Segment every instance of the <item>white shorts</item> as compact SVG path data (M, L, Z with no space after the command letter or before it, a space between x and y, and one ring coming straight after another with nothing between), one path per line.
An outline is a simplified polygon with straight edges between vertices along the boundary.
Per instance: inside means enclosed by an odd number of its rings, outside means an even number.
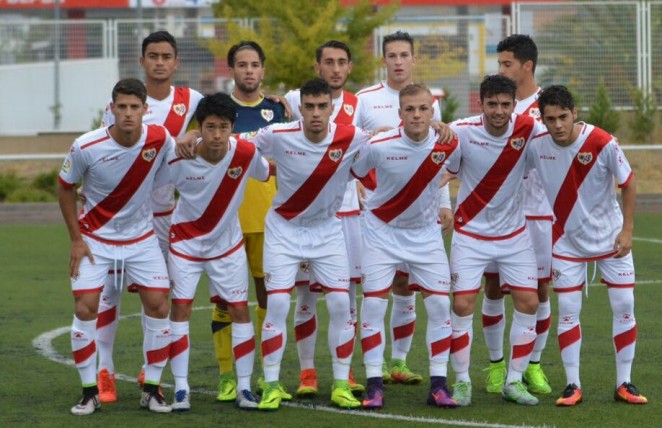
M566 292L581 291L586 282L587 268L587 262L566 260L555 257L553 260L553 265L552 274L554 291L558 293ZM635 273L632 252L626 256L618 259L612 257L605 259L596 261L602 277L601 282L605 284L609 287L622 288L633 288L635 284Z
M360 218L357 214L352 216L345 216L341 217L342 228L348 257L350 278L351 282L358 283L361 279L361 258L362 244L361 223Z
M435 294L448 295L450 290L450 278L448 261L443 244L440 226L436 224L426 227L409 229L393 227L378 220L367 217L365 222L364 235L364 247L362 261L362 285L364 296L379 294L390 289L396 271L404 264L408 268L410 287L416 289Z
M301 262L308 261L310 272L320 284L324 291L347 291L349 286L349 273L347 252L342 231L341 221L336 217L332 217L316 225L303 227L291 224L271 210L267 216L266 221L264 251L264 262L265 284L268 293L289 293L294 286L297 273Z
M203 272L207 273L210 302L236 306L247 306L248 290L248 269L246 253L243 244L237 250L222 258L204 261L190 260L170 252L168 266L172 283L172 302L179 304L192 304L195 296L197 286Z
M159 246L162 252L164 259L168 259L169 238L169 234L171 223L172 213L168 212L167 214L163 215L154 215L153 220L153 226L157 236L159 242Z
M72 278L72 290L75 295L89 293L101 293L110 271L116 272L120 271L125 273L127 277L140 288L148 288L152 291L167 293L170 291L169 280L165 261L158 245L158 239L154 234L145 239L129 245L110 245L85 236L82 237L94 256L95 264L91 264L87 257L83 258L80 264L79 274L76 278ZM115 279L113 286L120 289L128 285L123 281L123 275L114 275Z
M507 285L512 289L519 291L537 291L536 261L531 242L526 229L522 233L507 239L490 241L477 239L467 235L457 232L453 234L450 260L453 294L467 294L478 293L480 289L482 274L490 263L494 263L500 278L502 286Z
M536 258L537 266L537 277L539 282L551 282L552 250L552 221L548 219L526 219L526 225L533 247ZM492 261L485 270L485 277L498 276L496 264Z

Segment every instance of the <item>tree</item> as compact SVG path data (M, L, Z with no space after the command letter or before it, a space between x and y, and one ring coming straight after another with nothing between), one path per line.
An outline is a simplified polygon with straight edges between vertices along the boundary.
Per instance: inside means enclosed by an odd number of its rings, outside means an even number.
M603 82L600 82L597 89L597 93L594 101L590 106L588 115L586 119L587 122L599 127L612 134L616 132L620 125L620 113L614 109L606 88Z
M243 40L254 40L262 46L267 56L266 67L265 85L271 87L282 85L288 88L299 87L304 80L314 77L315 51L318 46L331 39L342 41L350 47L354 66L349 80L358 87L373 79L375 70L379 63L369 49L373 30L388 21L398 9L398 3L394 1L385 7L377 9L367 0L358 0L355 6L349 7L341 6L340 0L296 0L280 1L248 0L226 0L213 6L216 17L227 19L227 31L220 40L209 41L209 47L216 56L224 58L231 45ZM239 19L251 19L253 26L240 25Z
M634 108L633 115L633 119L629 124L632 133L633 143L651 143L653 132L655 129L657 112L655 99L652 94L647 94L638 88L632 88L632 96Z

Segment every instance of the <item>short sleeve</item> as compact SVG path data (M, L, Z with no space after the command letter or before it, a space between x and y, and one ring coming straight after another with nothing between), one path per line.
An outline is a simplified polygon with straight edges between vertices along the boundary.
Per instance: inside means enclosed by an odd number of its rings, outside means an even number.
M251 164L251 168L249 174L252 177L258 180L263 182L268 180L270 175L270 167L268 161L261 155L259 151L256 151Z
M59 174L58 179L61 185L68 188L72 188L81 181L87 168L85 157L80 148L78 142L74 142L67 156L64 161Z
M106 106L102 115L101 120L100 127L104 127L112 125L115 123L115 118L111 110L111 106L112 100L109 100L108 104Z
M357 177L362 178L366 176L370 170L374 168L373 162L371 158L372 156L372 146L369 141L365 141L361 147L352 165L352 173Z
M615 177L619 187L622 188L627 186L633 175L631 167L628 161L618 143L615 139L612 139L604 150L607 150L608 157L607 158L608 165L607 166L610 171Z

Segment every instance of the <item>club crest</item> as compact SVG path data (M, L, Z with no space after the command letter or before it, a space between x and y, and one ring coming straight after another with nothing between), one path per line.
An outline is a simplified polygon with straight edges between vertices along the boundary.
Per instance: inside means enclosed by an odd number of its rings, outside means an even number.
M577 156L577 160L583 165L588 165L593 159L593 154L589 152L579 152Z
M308 273L309 271L309 263L306 261L302 261L304 262L300 262L299 267L300 271L305 272L303 273Z
M561 271L557 269L552 269L552 276L555 281L559 280L559 279L561 276Z
M520 150L524 147L525 143L525 139L522 137L518 137L520 138L513 138L510 140L510 144L512 148L519 151Z
M343 109L347 115L352 116L354 112L354 107L350 104L343 104Z
M236 179L242 175L243 169L242 167L234 167L236 168L232 168L228 169L228 176L233 179Z
M341 149L335 149L329 151L329 157L332 161L337 162L342 158L343 154L343 150Z
M177 115L182 116L186 113L187 109L185 104L181 103L179 104L177 104L173 105L172 109Z
M442 163L445 159L446 158L446 154L444 152L440 152L436 151L431 153L431 159L434 163L438 165Z
M265 121L270 122L273 120L274 116L274 111L270 109L262 109L261 111L261 115Z
M535 107L529 110L529 116L530 116L537 119L541 117L539 108Z
M156 153L157 153L155 148L150 148L152 149L144 149L142 152L142 157L145 161L150 162L156 157Z

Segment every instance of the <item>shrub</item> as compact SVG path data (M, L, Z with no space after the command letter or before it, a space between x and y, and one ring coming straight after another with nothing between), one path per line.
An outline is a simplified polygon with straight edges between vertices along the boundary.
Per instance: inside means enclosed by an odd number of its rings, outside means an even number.
M8 196L19 188L23 185L22 179L16 175L16 173L12 171L8 172L9 173L0 174L0 201L6 200Z
M459 107L459 102L457 98L452 94L448 88L442 88L445 94L445 98L442 104L442 122L447 124L454 121L456 112Z
M51 171L38 174L32 181L32 186L36 189L40 190L45 191L54 196L58 195L57 194L57 178L59 174L59 171L55 169L51 170Z
M606 88L602 81L598 86L595 100L590 107L586 121L591 124L599 127L612 134L616 132L620 125L620 113L614 109Z
M655 100L652 94L645 94L640 88L635 88L631 91L634 108L633 117L629 124L632 133L633 143L651 143L656 124L656 118L657 112Z
M55 201L56 197L52 194L46 191L29 187L19 187L7 196L5 202L48 202Z

